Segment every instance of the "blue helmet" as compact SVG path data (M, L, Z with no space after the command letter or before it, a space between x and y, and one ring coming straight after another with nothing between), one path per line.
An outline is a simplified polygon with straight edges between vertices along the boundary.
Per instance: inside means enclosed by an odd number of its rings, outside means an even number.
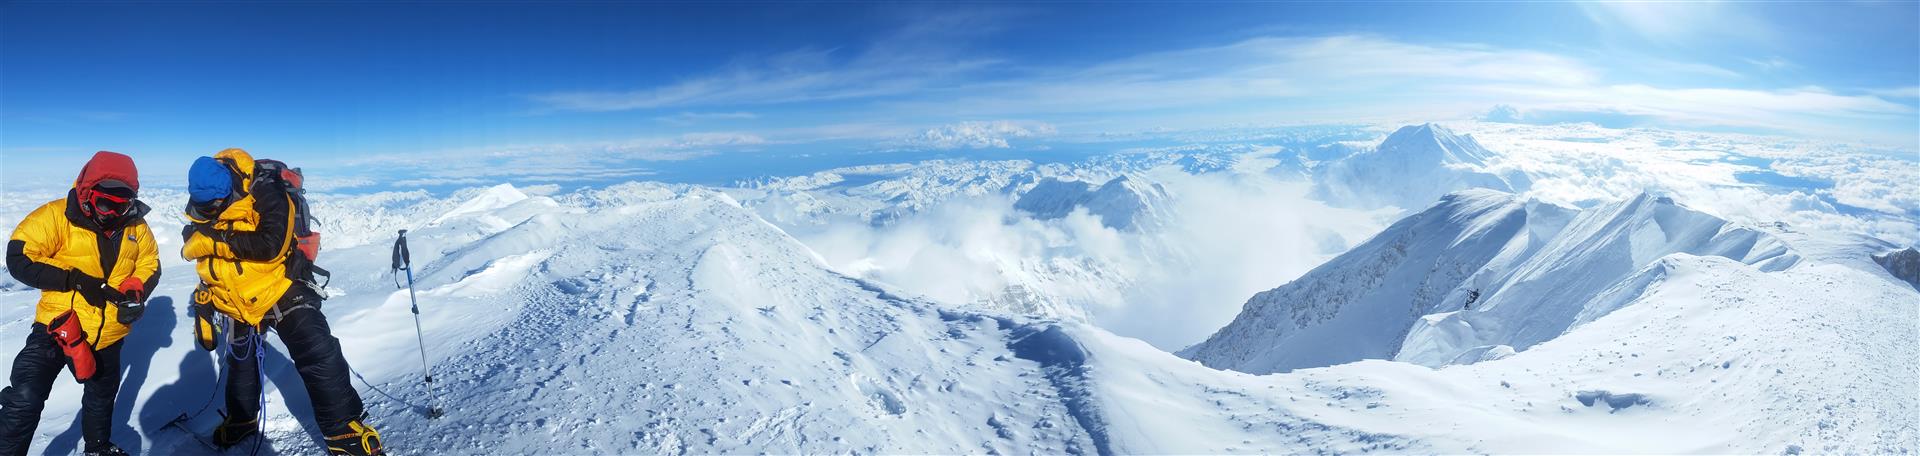
M192 164L188 174L188 188L190 196L189 201L193 204L199 204L218 199L225 198L231 195L233 191L233 173L223 164L211 157L204 156L199 158Z

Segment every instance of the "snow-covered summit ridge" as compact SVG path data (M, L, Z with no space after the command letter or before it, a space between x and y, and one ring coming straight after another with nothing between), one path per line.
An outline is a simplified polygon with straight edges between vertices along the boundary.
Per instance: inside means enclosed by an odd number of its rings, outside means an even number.
M1371 239L1281 287L1262 292L1249 299L1235 320L1201 343L1182 351L1181 355L1215 368L1261 373L1333 365L1365 359L1390 359L1398 352L1401 339L1419 316L1440 305L1471 275L1499 259L1526 257L1542 243L1535 236L1552 235L1569 211L1552 205L1532 205L1508 193L1479 189L1448 194L1435 206L1399 221Z
M1635 293L1609 289L1628 285L1635 272L1668 255L1679 253L1727 258L1767 272L1784 270L1802 262L1800 251L1778 236L1688 208L1667 196L1645 193L1634 198L1584 211L1535 253L1507 269L1475 277L1462 285L1482 294L1480 302L1456 309L1450 306L1427 309L1433 318L1423 318L1409 331L1396 359L1430 365L1449 364L1462 353L1484 347L1504 345L1521 351L1567 332L1571 328L1617 309L1621 299L1603 299L1605 294Z
M1364 359L1392 359L1434 366L1480 361L1479 353L1525 350L1602 317L1639 296L1662 273L1655 263L1673 253L1721 257L1770 273L1806 265L1809 248L1824 263L1869 264L1863 255L1826 253L1862 241L1827 242L1797 234L1789 237L1724 220L1682 205L1670 197L1652 193L1578 212L1488 190L1469 190L1448 195L1431 208L1402 220L1367 242L1294 281L1251 298L1234 322L1182 354L1210 366L1259 373L1325 366Z

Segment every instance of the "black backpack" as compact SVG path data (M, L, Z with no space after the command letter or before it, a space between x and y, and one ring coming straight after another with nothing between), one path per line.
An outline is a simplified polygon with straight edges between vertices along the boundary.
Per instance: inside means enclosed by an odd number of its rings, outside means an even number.
M255 160L255 167L252 188L258 188L262 185L275 185L282 189L290 199L293 221L289 231L295 242L287 260L288 278L314 286L316 291L324 285L314 283L314 275L330 277L330 273L315 264L321 247L321 235L312 229L318 222L312 217L304 191L304 176L299 168L289 166L282 161L270 159Z

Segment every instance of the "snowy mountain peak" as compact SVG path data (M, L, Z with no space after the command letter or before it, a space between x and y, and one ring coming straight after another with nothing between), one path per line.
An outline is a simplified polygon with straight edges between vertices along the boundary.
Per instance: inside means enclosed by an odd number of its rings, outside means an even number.
M1443 126L1431 123L1401 127L1385 139L1377 149L1377 153L1394 156L1405 159L1426 160L1433 160L1441 163L1483 165L1490 153L1469 135L1458 135Z
M1086 198L1092 186L1086 182L1049 177L1038 182L1015 202L1014 208L1026 212L1039 219L1051 219L1063 217Z
M439 225L445 222L467 215L482 214L509 206L528 199L527 195L509 183L503 183L481 191L459 206L437 218L428 225Z
M1136 229L1163 220L1165 203L1168 198L1165 189L1159 185L1130 179L1123 175L1107 182L1094 191L1083 204L1090 212L1101 216L1103 224L1107 227L1124 230Z
M1527 190L1532 184L1525 176L1517 174L1502 176L1488 170L1489 160L1496 155L1486 149L1470 136L1458 135L1440 125L1430 124L1403 126L1387 137L1374 149L1355 153L1320 168L1314 191L1316 197L1336 204L1360 207L1392 206L1407 209L1427 207L1442 195L1463 189L1483 188L1512 192Z
M1136 230L1152 223L1157 215L1163 215L1167 193L1160 185L1133 180L1122 174L1097 187L1086 182L1049 177L1038 182L1015 202L1015 209L1026 212L1039 219L1054 219L1064 217L1076 208L1085 208L1089 213L1101 217L1102 225L1119 230Z
M1675 200L1671 195L1664 192L1654 191L1641 191L1618 205L1626 212L1635 212L1670 207L1691 212L1697 212Z

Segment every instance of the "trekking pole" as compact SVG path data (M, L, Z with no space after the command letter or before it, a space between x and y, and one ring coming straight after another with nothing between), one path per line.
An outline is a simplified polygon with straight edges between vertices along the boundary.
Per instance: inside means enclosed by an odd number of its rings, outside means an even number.
M427 415L429 419L437 418L444 415L444 411L439 407L431 405L436 402L433 398L433 379L425 350L423 333L420 321L420 312L413 284L410 256L405 237L407 230L401 229L393 249L392 260L392 270L397 271L405 271L412 313L416 324L416 336L419 343L424 376L429 395Z

